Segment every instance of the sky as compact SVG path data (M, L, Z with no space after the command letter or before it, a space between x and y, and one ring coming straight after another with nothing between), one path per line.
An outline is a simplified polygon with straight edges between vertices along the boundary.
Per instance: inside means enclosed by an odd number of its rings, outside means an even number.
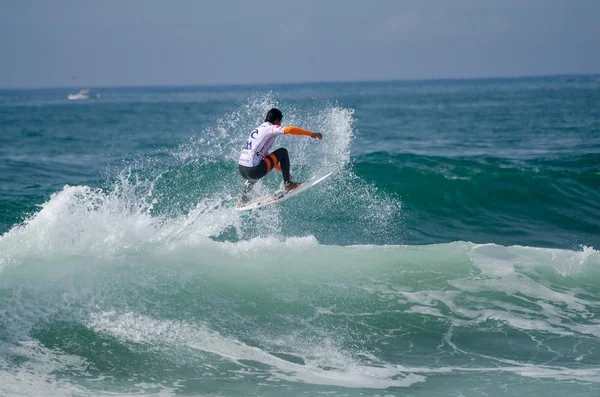
M397 80L498 77L600 73L600 0L295 0L170 0L0 0L0 88L92 87L163 85L204 85L339 81Z

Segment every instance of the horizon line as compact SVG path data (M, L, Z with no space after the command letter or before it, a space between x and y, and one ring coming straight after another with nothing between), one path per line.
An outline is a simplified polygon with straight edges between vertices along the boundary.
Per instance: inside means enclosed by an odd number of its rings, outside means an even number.
M0 87L0 91L21 90L72 89L99 89L122 88L206 88L245 87L288 86L326 84L395 83L403 82L407 83L424 82L461 81L503 80L520 79L546 78L569 77L591 77L600 76L600 73L563 73L559 74L529 74L509 76L464 77L448 77L381 79L351 80L319 80L291 82L272 82L250 83L195 83L183 84L179 83L173 84L164 83L152 84L116 85L111 84L107 85L75 85L63 86L57 85L22 87Z

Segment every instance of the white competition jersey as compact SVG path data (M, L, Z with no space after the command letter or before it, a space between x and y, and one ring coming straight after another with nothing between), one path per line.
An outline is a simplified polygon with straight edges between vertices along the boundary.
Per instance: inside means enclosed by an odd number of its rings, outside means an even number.
M284 134L284 127L275 125L269 122L265 122L254 130L252 132L242 149L238 164L248 167L253 167L258 165L271 147L278 135Z

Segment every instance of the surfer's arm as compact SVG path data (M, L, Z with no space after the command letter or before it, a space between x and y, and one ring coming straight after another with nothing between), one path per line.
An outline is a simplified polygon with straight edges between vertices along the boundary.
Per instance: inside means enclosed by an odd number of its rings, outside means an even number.
M322 134L317 132L313 132L296 127L292 126L289 126L284 128L284 134L301 135L308 136L312 138L318 139L322 139Z

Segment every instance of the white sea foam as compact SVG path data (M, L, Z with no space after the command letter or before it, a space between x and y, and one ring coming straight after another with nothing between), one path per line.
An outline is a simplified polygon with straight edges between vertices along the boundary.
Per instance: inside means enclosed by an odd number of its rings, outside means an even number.
M161 321L131 313L119 314L112 312L91 315L88 324L91 328L117 337L121 340L154 345L158 342L168 344L166 349L186 346L192 349L214 354L220 358L233 361L251 371L245 361L258 362L272 367L269 378L323 385L382 389L393 386L404 387L426 380L423 376L402 373L385 368L371 367L358 364L348 355L334 350L332 345L321 346L322 354L319 359L307 360L305 365L293 363L275 356L256 347L249 346L235 339L224 336L203 326L177 321ZM335 369L322 369L334 365L342 367ZM402 379L393 379L399 377L403 375ZM338 356L337 360L331 359Z
M310 359L304 359L305 364L297 364L277 357L256 347L249 346L235 339L224 336L203 326L176 321L161 321L131 313L119 314L113 312L91 315L88 325L98 331L110 334L124 341L150 344L155 346L157 342L165 343L165 351L175 348L185 347L216 355L219 359L232 361L244 368L245 373L252 372L251 362L258 362L271 367L269 379L322 385L382 389L390 387L406 387L426 380L423 375L456 372L472 372L483 373L506 372L528 377L591 382L600 383L600 368L570 368L562 366L540 365L486 356L482 356L496 362L498 366L488 367L473 367L445 366L435 367L392 365L381 363L374 365L361 364L349 355L331 344L315 346L308 355L313 355L317 349L320 353ZM295 355L307 354L301 347Z
M94 376L88 373L90 365L86 360L78 356L65 353L59 349L51 349L34 340L20 341L16 346L1 346L0 351L4 352L0 357L0 395L11 396L62 396L137 395L164 397L173 396L177 388L166 386L160 383L139 383L125 387L126 392L108 391L102 387L103 376ZM80 384L73 382L70 374L61 378L60 373L67 374L78 373L84 375L84 381ZM20 364L16 365L8 360L17 360Z

